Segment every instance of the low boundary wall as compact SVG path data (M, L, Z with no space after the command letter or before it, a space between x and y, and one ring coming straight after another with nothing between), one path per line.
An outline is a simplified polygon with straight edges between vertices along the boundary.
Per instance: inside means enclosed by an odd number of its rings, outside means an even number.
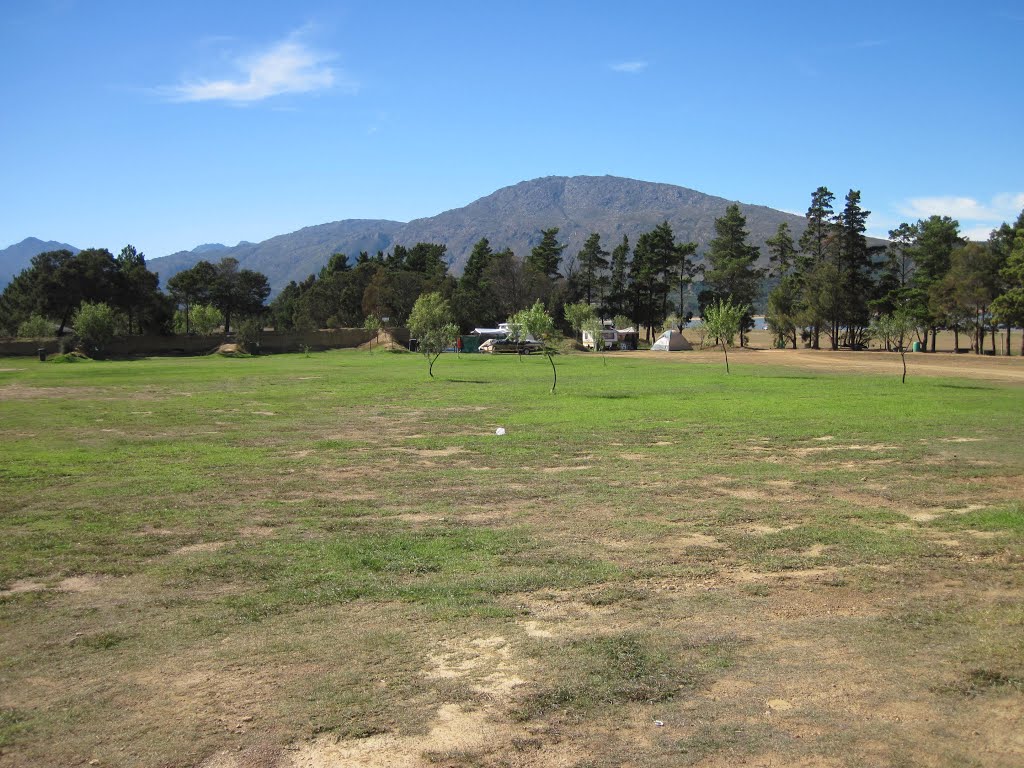
M115 338L106 348L107 354L112 357L147 355L198 355L210 353L222 344L234 341L233 335L216 334L207 336L187 335L161 336L135 336ZM374 334L361 328L348 328L301 332L287 332L265 331L261 334L257 351L261 353L301 352L305 349L320 351L329 349L354 348L370 340ZM54 338L33 340L0 339L0 356L36 356L39 349L45 349L48 355L59 353L61 340ZM403 327L387 331L399 342L408 345L409 331Z

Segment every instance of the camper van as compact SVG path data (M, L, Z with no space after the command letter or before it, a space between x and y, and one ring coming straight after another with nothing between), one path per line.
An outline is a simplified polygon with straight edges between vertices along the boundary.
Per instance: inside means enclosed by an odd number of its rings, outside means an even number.
M478 351L482 353L496 353L507 352L525 354L542 351L543 345L529 335L517 342L510 338L511 330L508 323L502 323L496 328L474 328L474 334L481 340Z
M603 348L607 350L618 349L619 345L619 335L612 321L602 321L601 338L603 342ZM597 348L596 339L589 331L584 330L582 333L582 343L585 348L593 350Z

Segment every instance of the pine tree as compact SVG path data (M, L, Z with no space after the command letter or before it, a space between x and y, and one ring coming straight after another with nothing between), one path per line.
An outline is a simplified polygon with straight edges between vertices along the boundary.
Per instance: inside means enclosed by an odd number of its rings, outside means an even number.
M868 302L872 295L873 281L873 266L870 252L865 235L867 218L871 213L860 208L860 191L850 190L846 197L843 211L835 217L836 237L835 250L841 283L841 301L831 329L833 349L838 349L841 329L845 329L845 341L851 346L861 345L869 322Z
M542 241L533 248L527 260L527 265L540 274L554 279L560 276L559 265L562 253L567 246L558 242L557 237L559 230L558 226L547 230L542 230Z
M834 215L832 204L835 196L824 186L820 186L812 195L811 202L806 214L807 225L799 241L800 254L797 258L796 274L801 287L801 294L811 275L825 260L829 241L832 235L832 222ZM820 326L823 319L809 308L816 306L817 301L811 301L809 296L802 296L800 301L808 309L806 318L811 326L811 347L819 349Z
M736 305L748 307L748 314L744 321L744 329L750 326L749 310L758 294L764 270L754 267L760 253L759 247L747 244L746 220L736 203L727 208L725 215L715 221L716 237L710 242L706 257L707 264L710 268L705 271L704 283L706 287L700 296L701 309L721 300L728 300ZM746 339L741 328L741 346Z
M608 253L601 246L599 233L592 233L586 241L578 256L580 275L586 301L590 305L594 300L594 291L599 285L600 279L604 271L609 268Z
M609 290L606 300L607 310L607 315L612 317L624 314L627 306L630 246L628 236L623 235L622 242L613 249L611 257L611 274Z

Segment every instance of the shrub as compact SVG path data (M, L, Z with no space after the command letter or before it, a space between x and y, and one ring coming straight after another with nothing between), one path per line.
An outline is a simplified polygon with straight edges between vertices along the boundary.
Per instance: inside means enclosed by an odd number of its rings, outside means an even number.
M102 351L113 338L117 324L116 312L108 305L102 302L93 303L86 301L81 304L74 317L73 324L81 345L90 355L94 356Z
M54 324L42 316L37 314L33 314L19 325L17 331L17 337L22 339L45 338L53 337L55 334Z
M188 318L190 330L199 335L210 335L223 324L223 317L221 312L212 306L199 304L192 306L189 312ZM186 331L186 318L184 312L180 311L175 312L174 321L174 332L183 335Z

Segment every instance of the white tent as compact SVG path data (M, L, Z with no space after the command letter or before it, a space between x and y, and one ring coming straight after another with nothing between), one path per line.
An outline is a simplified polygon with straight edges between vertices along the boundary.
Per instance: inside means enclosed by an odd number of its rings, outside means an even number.
M672 329L665 331L654 343L651 347L651 351L688 351L692 350L692 346L678 330Z

